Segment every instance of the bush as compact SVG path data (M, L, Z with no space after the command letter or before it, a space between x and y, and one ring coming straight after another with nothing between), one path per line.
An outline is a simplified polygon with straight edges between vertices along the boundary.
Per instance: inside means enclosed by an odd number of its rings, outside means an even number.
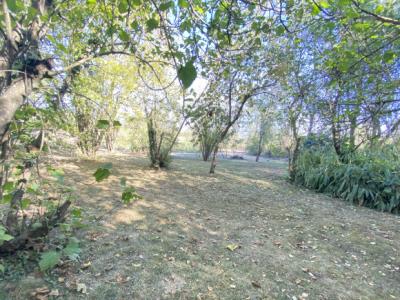
M399 151L393 146L387 146L381 149L369 150L361 150L351 155L347 164L340 162L332 147L316 147L307 149L303 149L298 160L295 182L309 188L323 193L327 193L355 204L393 213L400 213L400 174Z

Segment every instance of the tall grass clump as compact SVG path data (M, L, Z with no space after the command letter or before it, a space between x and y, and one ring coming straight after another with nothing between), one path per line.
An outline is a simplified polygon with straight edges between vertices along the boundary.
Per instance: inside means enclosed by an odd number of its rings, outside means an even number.
M314 147L303 149L298 159L295 180L296 183L319 192L329 194L360 206L364 206L382 211L396 213L400 213L400 160L398 148L394 146L386 146L379 149L362 149L347 156L346 163L340 161L332 147L326 146L324 147Z

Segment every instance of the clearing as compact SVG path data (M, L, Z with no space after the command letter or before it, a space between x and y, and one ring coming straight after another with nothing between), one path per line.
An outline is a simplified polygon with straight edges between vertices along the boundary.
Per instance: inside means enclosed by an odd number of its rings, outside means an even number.
M66 263L45 276L35 270L18 279L6 279L0 286L6 299L26 299L35 288L46 286L50 289L57 289L61 295L57 299L313 299L400 299L400 217L356 206L294 186L286 182L286 163L278 161L256 162L250 161L219 160L215 176L208 175L209 163L187 157L175 157L169 170L156 171L149 168L145 157L122 154L105 155L96 161L58 157L57 162L66 171L68 184L76 187L77 205L84 208L85 219L91 225L77 233L83 247L80 264ZM144 199L128 205L121 204L119 180L124 175L130 184L136 187ZM101 183L94 183L92 172L103 162L113 162L113 176ZM77 291L77 283L86 288L86 294Z

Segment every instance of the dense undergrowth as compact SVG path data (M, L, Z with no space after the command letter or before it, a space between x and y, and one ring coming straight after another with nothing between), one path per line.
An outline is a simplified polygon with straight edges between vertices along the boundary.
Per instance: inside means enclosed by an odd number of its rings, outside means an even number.
M340 198L360 206L364 206L382 211L396 213L400 213L400 170L399 149L394 146L389 146L378 149L369 149L361 150L349 155L346 163L341 162L332 147L323 147L319 146L305 149L301 153L297 164L295 182L308 188Z

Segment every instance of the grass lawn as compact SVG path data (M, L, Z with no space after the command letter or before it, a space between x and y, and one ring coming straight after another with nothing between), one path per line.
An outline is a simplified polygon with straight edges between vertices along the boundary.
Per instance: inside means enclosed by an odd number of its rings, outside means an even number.
M148 161L143 157L120 154L103 156L97 161L78 160L59 157L57 163L65 169L67 183L76 187L77 205L84 208L85 219L90 226L76 233L82 244L81 262L77 263L65 263L44 277L35 269L27 270L24 276L4 278L0 284L0 299L27 299L32 291L43 286L60 291L58 299L400 299L400 217L353 205L286 183L286 162L274 161L264 162L220 160L214 176L208 175L209 163L189 158L175 158L169 170L156 171L147 167ZM121 204L119 181L120 176L125 176L129 184L135 186L144 199L128 205ZM95 183L92 175L98 164L109 161L113 163L114 176L101 183ZM87 293L77 292L77 285L84 286Z

